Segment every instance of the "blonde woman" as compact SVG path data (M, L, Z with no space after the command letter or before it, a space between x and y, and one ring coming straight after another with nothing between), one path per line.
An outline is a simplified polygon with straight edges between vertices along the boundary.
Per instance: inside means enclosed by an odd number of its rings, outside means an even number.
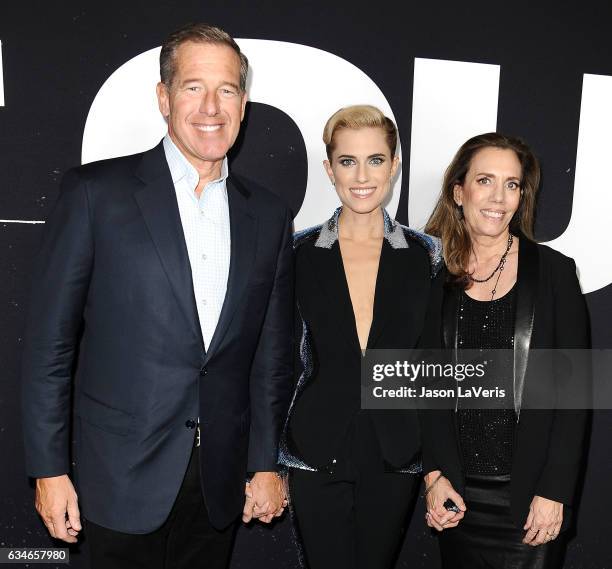
M339 110L327 121L323 136L328 156L323 165L342 204L324 224L304 231L295 236L296 294L299 319L296 329L297 345L301 347L297 375L297 386L281 447L281 462L290 468L291 496L309 569L388 569L394 564L420 478L420 443L418 419L413 411L369 411L360 409L360 365L363 351L374 348L413 348L420 344L439 344L441 293L441 259L438 241L397 224L382 207L399 164L396 127L380 110L369 106L354 106Z

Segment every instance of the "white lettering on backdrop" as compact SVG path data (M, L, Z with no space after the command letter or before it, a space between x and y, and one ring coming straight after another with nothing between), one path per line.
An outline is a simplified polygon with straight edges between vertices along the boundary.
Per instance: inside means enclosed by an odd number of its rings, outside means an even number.
M496 131L500 66L496 65L416 58L414 67L409 189L409 221L412 228L423 229L439 195L444 172L460 145L468 139L477 134Z
M593 292L612 283L612 256L609 252L612 242L610 229L612 206L612 179L606 170L612 159L612 76L584 74L583 81L574 188L571 218L564 233L546 244L573 258L577 264L582 287L584 293Z

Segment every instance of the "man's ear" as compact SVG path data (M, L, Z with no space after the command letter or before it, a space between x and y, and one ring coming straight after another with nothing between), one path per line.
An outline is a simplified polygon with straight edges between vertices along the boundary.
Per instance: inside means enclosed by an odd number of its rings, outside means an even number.
M156 91L158 103L158 107L163 117L167 119L170 113L169 94L167 86L163 82L159 82L156 87Z
M241 109L241 115L240 119L241 123L244 118L245 114L246 105L248 101L248 95L246 91L242 94Z

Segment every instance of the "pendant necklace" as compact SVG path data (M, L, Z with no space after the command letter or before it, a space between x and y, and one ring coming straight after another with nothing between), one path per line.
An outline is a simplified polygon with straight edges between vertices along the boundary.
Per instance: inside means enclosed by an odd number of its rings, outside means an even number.
M491 292L491 301L494 299L499 281L507 259L507 256L510 250L513 243L513 236L510 232L509 236L506 249L501 258L497 266L491 274L486 278L482 279L478 279L472 276L473 275L468 275L470 280L477 283L483 283L487 282L492 279L497 272L497 278L494 287Z

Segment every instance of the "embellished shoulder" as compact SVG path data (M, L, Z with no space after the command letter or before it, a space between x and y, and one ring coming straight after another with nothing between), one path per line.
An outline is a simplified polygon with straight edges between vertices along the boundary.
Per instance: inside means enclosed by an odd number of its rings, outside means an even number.
M390 217L387 211L383 208L384 237L393 249L404 249L409 247L412 242L425 249L430 259L431 278L435 277L443 266L443 261L441 241L435 237L412 229L399 223ZM342 207L337 207L331 218L322 224L299 231L294 234L293 241L294 250L298 248L304 243L314 241L314 247L331 249L338 240L338 224Z
M415 242L426 250L430 258L431 276L433 278L437 275L442 268L444 264L442 252L442 244L440 239L425 233L417 231L395 221L397 228L401 230L406 239Z
M318 238L322 230L323 224L321 224L308 228L303 229L298 231L293 234L293 246L294 250L300 247L304 243Z

